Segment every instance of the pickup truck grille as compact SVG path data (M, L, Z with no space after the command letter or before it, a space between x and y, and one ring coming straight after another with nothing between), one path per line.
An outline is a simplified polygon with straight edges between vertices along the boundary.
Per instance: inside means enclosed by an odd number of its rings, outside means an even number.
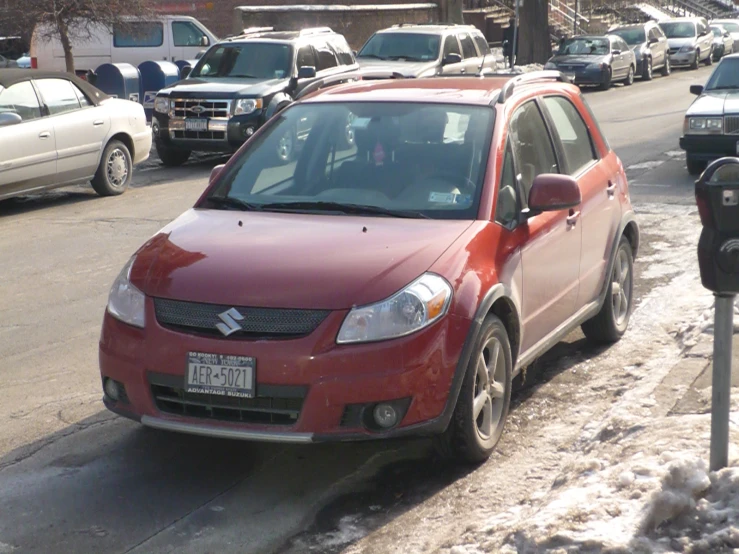
M186 118L229 119L230 115L231 100L225 100L185 99L179 99L175 98L174 101L173 117L182 118Z
M735 115L731 116L724 116L724 133L734 135L739 134L739 115Z

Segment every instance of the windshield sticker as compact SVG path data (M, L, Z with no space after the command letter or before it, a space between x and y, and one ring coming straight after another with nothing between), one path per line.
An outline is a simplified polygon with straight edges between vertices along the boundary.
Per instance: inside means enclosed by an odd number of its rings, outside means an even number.
M429 203L448 204L454 204L467 206L471 204L471 196L462 194L435 192L431 192L429 195Z
M276 70L275 73L275 78L277 79L281 79L285 77L286 72L283 70Z

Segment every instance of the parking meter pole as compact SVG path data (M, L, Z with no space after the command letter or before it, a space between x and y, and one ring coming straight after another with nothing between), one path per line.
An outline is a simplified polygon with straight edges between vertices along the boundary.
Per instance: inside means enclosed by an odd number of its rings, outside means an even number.
M711 440L710 449L710 470L715 471L727 466L728 461L730 399L732 348L734 295L716 293L715 299L714 344L712 382Z
M511 57L510 59L511 69L515 68L515 63L517 55L518 36L519 26L519 7L523 0L516 0L515 3L515 16L514 14L515 22L513 36L513 43L511 47Z

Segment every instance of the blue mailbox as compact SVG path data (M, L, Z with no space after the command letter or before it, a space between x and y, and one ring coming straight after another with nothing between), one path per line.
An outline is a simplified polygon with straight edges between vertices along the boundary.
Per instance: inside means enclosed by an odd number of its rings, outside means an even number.
M96 77L95 82L95 86L110 96L122 99L130 100L136 102L140 102L140 85L141 77L138 69L132 65L125 63L107 63L98 67L95 72Z
M193 67L194 68L197 63L197 60L178 60L174 62L178 67L180 71L180 79L184 79L183 71L188 67L191 71Z
M180 69L174 63L165 61L147 61L138 66L141 76L141 84L140 88L143 105L146 113L147 119L151 120L154 106L154 100L158 91L167 86L171 85L179 80Z

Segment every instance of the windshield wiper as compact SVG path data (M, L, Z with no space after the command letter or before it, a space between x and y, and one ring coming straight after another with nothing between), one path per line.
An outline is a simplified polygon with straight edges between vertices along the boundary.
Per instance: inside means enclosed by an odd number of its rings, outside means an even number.
M393 61L402 60L414 62L423 61L422 59L417 57L400 55L401 56L391 56L386 59L388 59Z
M243 211L261 211L262 206L258 204L249 203L234 197L210 196L207 201L216 206L227 208L239 209Z
M723 86L718 86L710 88L711 89L706 89L706 91L719 90L732 90L736 89L739 90L739 85L721 85Z
M312 202L288 202L264 204L260 206L260 210L271 211L333 211L353 215L381 215L402 218L412 218L433 219L419 211L396 210L375 206L322 201L314 201Z
M231 74L226 76L226 77L231 78L259 78L254 75L246 74Z
M387 58L378 55L370 54L361 54L361 53L356 57L363 58L372 58L382 60L386 60Z

